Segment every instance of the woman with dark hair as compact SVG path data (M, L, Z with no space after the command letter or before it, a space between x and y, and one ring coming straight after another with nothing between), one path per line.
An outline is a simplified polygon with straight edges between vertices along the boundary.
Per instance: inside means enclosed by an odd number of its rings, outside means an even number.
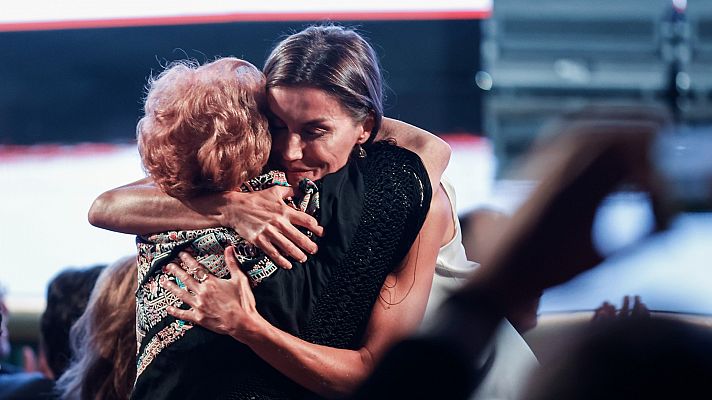
M81 400L90 399L121 400L129 398L135 377L135 369L134 357L136 346L134 293L137 287L135 274L136 262L134 257L124 257L105 268L101 273L92 292L85 311L73 326L70 332L70 343L72 350L72 361L56 383L62 399L74 399Z
M428 296L437 252L445 234L450 206L443 194L431 195L431 187L436 187L449 155L447 145L415 128L382 117L382 83L374 51L358 33L339 27L320 25L292 35L280 43L266 62L268 113L273 139L271 166L283 170L292 186L303 178L315 179L319 186L321 199L319 221L284 205L283 197L293 195L293 189L277 187L253 193L226 192L180 202L162 193L147 181L104 193L89 211L92 223L120 231L136 233L229 226L262 249L275 262L291 269L280 269L252 291L238 268L230 246L224 254L232 277L223 280L207 274L199 281L189 272L202 268L189 254L181 253L179 263L168 264L167 271L177 276L188 291L166 281L166 287L192 309L168 308L178 320L197 324L224 335L221 345L197 346L181 354L179 364L166 350L153 361L155 374L139 379L133 395L138 398L176 397L295 398L314 394L331 397L348 394L364 379L387 347L419 326ZM412 152L377 139L395 135L399 145L430 152L423 162ZM303 226L324 236L314 243L292 225ZM319 252L307 258L303 251L314 253L318 244ZM386 135L377 135L382 124Z
M70 347L70 329L84 312L90 299L90 295L100 274L105 267L104 264L87 268L69 268L58 273L48 284L46 298L46 307L40 318L40 344L39 363L44 374L51 379L56 380L68 367L72 354Z

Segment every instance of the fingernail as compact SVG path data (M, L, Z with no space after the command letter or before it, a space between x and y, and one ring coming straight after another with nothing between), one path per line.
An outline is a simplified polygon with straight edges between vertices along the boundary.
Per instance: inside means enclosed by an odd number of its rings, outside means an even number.
M182 252L179 252L179 257L182 259L186 258L188 255L188 253L184 251L180 251Z

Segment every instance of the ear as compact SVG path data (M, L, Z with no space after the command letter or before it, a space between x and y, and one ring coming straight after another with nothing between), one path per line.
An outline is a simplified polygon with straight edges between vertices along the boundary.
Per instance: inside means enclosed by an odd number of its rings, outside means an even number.
M367 142L370 137L375 125L375 117L371 111L362 123L363 130L361 131L357 140L357 144L363 144Z

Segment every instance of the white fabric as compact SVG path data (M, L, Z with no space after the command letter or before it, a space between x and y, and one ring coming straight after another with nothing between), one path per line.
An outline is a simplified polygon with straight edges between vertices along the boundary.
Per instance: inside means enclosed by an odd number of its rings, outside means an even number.
M504 320L499 327L493 343L496 352L494 362L487 376L472 396L472 400L502 400L507 399L514 400L520 398L528 377L532 370L538 365L538 361L529 347L521 336L508 321ZM461 229L457 215L456 200L454 187L444 176L441 183L450 201L455 231L453 238L445 245L441 247L437 259L431 292L426 309L423 325L426 328L434 323L434 317L440 304L445 300L449 293L461 286L472 271L479 267L478 263L467 260L462 241Z
M428 303L425 312L424 321L431 320L438 307L453 290L459 288L469 275L479 264L475 262L467 260L464 248L462 242L462 235L459 221L456 210L456 197L454 187L447 178L443 175L441 182L450 203L452 212L451 213L455 229L455 233L449 242L440 248L437 258L431 291Z

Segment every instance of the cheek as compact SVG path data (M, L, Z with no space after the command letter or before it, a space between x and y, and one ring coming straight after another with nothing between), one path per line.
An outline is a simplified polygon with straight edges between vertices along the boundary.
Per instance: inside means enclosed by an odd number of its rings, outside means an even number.
M320 156L329 164L330 172L334 172L342 167L347 163L354 145L349 141L341 141L337 143L334 143L327 148L321 149Z

